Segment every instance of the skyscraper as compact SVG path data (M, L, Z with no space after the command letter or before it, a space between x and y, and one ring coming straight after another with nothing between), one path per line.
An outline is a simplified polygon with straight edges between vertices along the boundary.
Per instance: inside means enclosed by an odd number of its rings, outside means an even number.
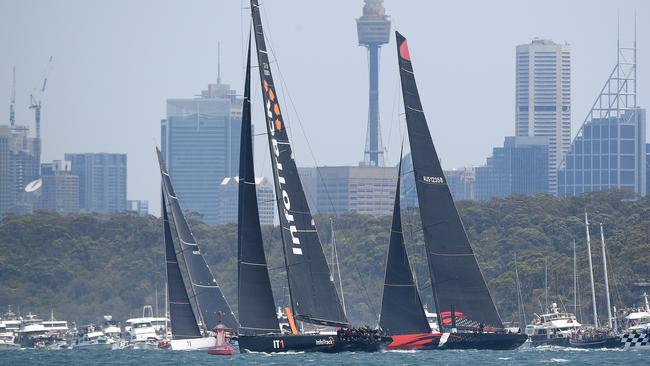
M29 128L25 126L20 126L12 125L10 126L0 126L0 219L6 212L19 213L27 213L31 211L31 207L26 207L26 203L23 198L24 188L32 181L38 179L39 175L39 171L38 140L29 136Z
M628 190L640 195L646 195L646 110L637 106L636 40L633 47L621 47L619 40L617 47L617 62L573 141L558 173L559 179L559 196L578 195L587 192L614 188Z
M56 160L51 163L42 165L42 193L40 203L40 208L44 210L51 211L63 214L71 214L79 211L79 177L71 173L71 162L67 161Z
M379 50L382 45L389 42L391 22L390 17L385 14L385 10L383 6L383 0L365 0L365 4L363 10L363 15L357 21L357 25L359 45L367 47L368 51L369 69L369 105L368 126L364 156L364 164L370 166L384 166L384 151L381 139L381 135L379 117L379 95L378 88Z
M535 39L531 43L517 46L516 51L516 121L515 132L516 136L543 136L548 137L548 176L549 192L557 194L557 170L560 166L571 142L571 47L567 44L557 44L550 40Z
M314 168L299 168L300 177L313 177L313 179L306 179L304 186L309 201L315 203L316 209L312 209L320 214L331 213L338 215L346 213L355 213L373 215L388 215L392 212L397 176L397 167L342 166L323 166Z
M238 175L240 137L241 133L241 111L242 101L227 84L222 84L219 78L216 84L209 84L207 90L203 91L201 97L188 99L167 99L167 118L161 121L161 150L177 195L184 210L200 213L206 223L216 224L218 220L218 197L220 184L224 178Z
M79 205L81 210L92 212L109 213L127 211L127 154L107 153L66 153L65 160L71 162L71 173L79 177Z
M485 165L475 168L475 180L474 185L476 200L488 200L494 197L506 197L512 194L518 194L531 195L548 192L548 138L540 136L509 136L505 138L503 147L494 147L492 156L488 158Z

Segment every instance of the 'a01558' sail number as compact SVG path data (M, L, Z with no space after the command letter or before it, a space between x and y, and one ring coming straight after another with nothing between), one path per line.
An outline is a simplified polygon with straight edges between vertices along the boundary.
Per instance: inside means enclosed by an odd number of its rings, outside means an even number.
M273 340L273 348L276 349L283 349L285 347L284 342L285 341L281 339L279 340Z
M444 179L445 178L441 177L423 176L422 178L425 183L440 184L444 184Z

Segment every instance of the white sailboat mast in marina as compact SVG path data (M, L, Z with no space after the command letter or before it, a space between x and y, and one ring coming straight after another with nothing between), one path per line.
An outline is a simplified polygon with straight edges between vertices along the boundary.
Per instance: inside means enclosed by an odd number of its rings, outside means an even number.
M611 309L610 295L609 288L608 275L607 264L606 245L604 239L603 225L604 224L600 223L600 232L602 247L602 251L604 274L604 279L606 295L607 310L608 318L608 327L613 328L612 316Z
M591 288L592 302L594 323L594 327L599 327L596 301L595 296L595 290L592 261L591 248L588 217L586 210L585 212L585 221L586 235L588 254L589 268Z

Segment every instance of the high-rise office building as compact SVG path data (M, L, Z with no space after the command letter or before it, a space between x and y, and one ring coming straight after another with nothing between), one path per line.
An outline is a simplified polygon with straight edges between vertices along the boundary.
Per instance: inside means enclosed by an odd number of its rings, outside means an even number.
M217 224L237 224L238 220L238 197L239 177L227 177L220 183L218 200L219 210ZM265 177L256 177L255 181L258 204L259 219L261 225L274 225L274 188L272 183Z
M613 189L621 189L631 191L639 195L646 195L646 110L638 107L637 101L636 45L636 39L633 47L621 47L618 41L617 62L614 68L573 141L559 172L559 196L570 196L598 190Z
M548 177L549 191L555 194L557 190L557 170L561 165L564 154L568 151L571 141L571 49L568 44L557 44L550 40L535 39L531 43L516 46L516 121L515 132L516 136L541 136L548 137Z
M66 153L64 159L71 162L71 173L79 177L79 204L82 211L92 212L109 213L127 211L127 154L107 153Z
M488 158L485 166L475 168L474 194L477 200L488 200L492 198L500 198L515 194L531 195L548 192L548 138L540 136L510 136L505 138L504 147L494 147L492 156Z
M42 190L39 208L63 214L70 214L79 212L79 177L71 173L71 161L56 160L51 163L43 164L41 169L42 179Z
M586 192L609 189L621 189L630 191L640 195L646 195L646 109L629 109L621 117L599 118L593 118L582 126L581 132L573 142L566 158L566 164L559 172L559 196L565 196L579 195Z
M29 136L29 128L25 126L0 126L0 218L6 213L10 212L15 213L29 213L33 209L25 199L24 194L24 190L27 185L39 177L39 169L38 140Z
M368 166L384 166L384 149L382 145L379 114L379 51L381 46L388 43L390 39L390 32L391 24L390 17L385 14L385 9L383 6L383 0L365 0L365 4L363 8L363 15L357 21L357 26L359 45L368 48L369 74L369 110L365 152L364 153L364 164Z
M299 168L299 173L307 196L311 198L311 202L315 202L316 208L309 207L319 214L332 213L338 215L346 213L356 213L380 216L392 214L397 175L397 167L342 166L324 166L315 168ZM314 179L304 179L310 177Z
M240 137L241 133L241 113L242 101L227 84L222 84L219 77L217 84L209 84L207 90L203 91L201 97L188 99L167 99L167 118L161 121L161 150L177 195L184 210L196 212L202 215L205 222L212 224L217 224L220 209L217 204L220 185L224 178L238 175Z

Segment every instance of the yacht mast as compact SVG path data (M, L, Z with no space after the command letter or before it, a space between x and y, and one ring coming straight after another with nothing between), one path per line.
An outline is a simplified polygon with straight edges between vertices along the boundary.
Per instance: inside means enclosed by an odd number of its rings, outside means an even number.
M346 309L343 289L341 275L337 249L336 247L334 231L333 226L333 219L330 219L331 239L331 251L332 272L335 264L338 278L342 305L344 314L347 316L347 312Z
M604 239L603 225L604 224L600 223L600 232L602 247L602 251L603 261L605 286L606 294L606 298L608 318L608 324L609 328L613 328L612 319L611 309L610 296L608 278L607 264L606 247Z
M591 247L589 229L589 224L587 214L585 210L585 223L587 244L589 265L590 277L592 297L592 301L594 322L594 326L597 327L599 326L598 321L597 309L596 305L594 280L593 271L591 251Z
M518 304L518 308L520 320L520 323L522 326L526 324L525 309L524 311L523 304L523 299L521 293L521 289L518 272L517 257L516 251L515 253L515 273L517 290Z
M548 300L548 274L547 257L545 257L545 309L543 310L548 311L549 307Z
M576 317L578 313L577 304L577 271L576 250L576 243L574 238L573 243L573 264L574 294L574 314Z

